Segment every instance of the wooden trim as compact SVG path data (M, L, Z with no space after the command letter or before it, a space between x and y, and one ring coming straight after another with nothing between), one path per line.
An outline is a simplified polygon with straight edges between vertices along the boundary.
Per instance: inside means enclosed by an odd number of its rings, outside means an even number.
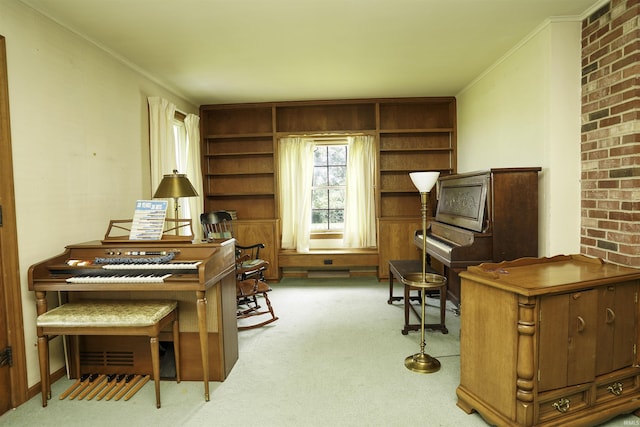
M5 37L0 36L0 204L2 208L3 224L0 228L0 268L2 289L0 295L4 303L2 309L6 315L7 340L13 351L13 364L10 368L11 396L11 406L16 407L28 400L27 376L22 305L21 284L19 270L18 243L16 221L15 199L10 125L6 46Z

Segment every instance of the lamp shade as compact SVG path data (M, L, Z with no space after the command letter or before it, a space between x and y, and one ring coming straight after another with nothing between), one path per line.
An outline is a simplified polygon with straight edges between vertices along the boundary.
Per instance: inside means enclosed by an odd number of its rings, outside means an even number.
M419 192L424 193L430 192L437 180L439 176L440 172L424 171L426 172L414 172L409 174L411 179L413 183L419 191Z
M198 196L197 192L185 174L179 174L177 170L173 170L173 174L167 174L163 176L163 178L153 196L155 198L170 198L193 197Z

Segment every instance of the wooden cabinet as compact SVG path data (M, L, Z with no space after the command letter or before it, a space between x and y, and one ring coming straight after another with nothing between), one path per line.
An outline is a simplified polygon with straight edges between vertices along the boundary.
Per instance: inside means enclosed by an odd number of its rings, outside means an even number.
M279 267L278 263L279 241L277 237L279 232L277 220L234 220L234 234L238 244L242 244L249 245L259 243L264 243L266 248L260 249L260 258L269 262L269 267L265 272L265 278L275 280L279 279Z
M377 247L386 255L379 258L379 278L388 277L388 259L401 259L408 250L414 252L411 235L401 242L386 232L396 226L402 228L406 221L420 221L420 197L407 174L414 171L436 170L444 174L454 173L456 168L456 106L454 97L438 97L285 102L246 104L206 105L200 107L201 123L203 178L205 196L204 211L221 210L235 210L239 220L279 220L279 197L277 181L278 138L293 135L366 133L375 136L379 152L376 166L376 210L378 218L384 220ZM430 209L435 208L435 192L430 197ZM276 242L265 242L268 246L277 247Z
M597 259L576 255L548 258L524 258L507 262L481 264L459 274L462 280L461 353L460 385L457 390L458 406L467 412L478 411L488 422L503 426L595 425L621 414L640 409L640 370L637 353L638 292L640 285L640 270L609 264Z
M378 273L379 278L389 278L389 268L388 261L393 260L420 260L422 251L415 246L412 242L415 231L422 227L421 219L415 218L401 218L387 219L383 218L378 221L379 260Z

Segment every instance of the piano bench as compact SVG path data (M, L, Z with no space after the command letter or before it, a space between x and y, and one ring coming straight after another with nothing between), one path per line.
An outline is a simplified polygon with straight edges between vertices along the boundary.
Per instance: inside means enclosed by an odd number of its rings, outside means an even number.
M409 324L410 310L420 319L421 315L416 310L410 301L420 301L420 296L411 296L411 291L421 289L404 284L404 296L393 296L394 277L401 282L404 277L411 273L422 272L422 265L421 260L389 260L389 295L388 304L392 304L393 301L404 300L404 326L401 333L406 336L410 330L421 330L421 323L413 324ZM444 334L448 333L445 323L446 303L446 283L438 289L428 290L425 293L430 296L438 296L440 302L439 306L440 310L440 323L434 324L425 324L426 329L440 330ZM431 273L438 274L430 266L426 266L426 273Z
M156 406L160 409L160 376L159 333L168 326L172 326L176 372L176 381L180 382L179 334L178 307L177 301L153 300L127 300L123 301L109 300L84 300L64 304L38 316L36 322L38 339L37 343L41 377L41 386L43 407L47 407L47 401L51 396L49 364L49 338L59 335L73 336L75 341L74 349L75 353L76 377L80 379L80 365L78 336L85 335L148 336L150 340L152 367L156 396Z

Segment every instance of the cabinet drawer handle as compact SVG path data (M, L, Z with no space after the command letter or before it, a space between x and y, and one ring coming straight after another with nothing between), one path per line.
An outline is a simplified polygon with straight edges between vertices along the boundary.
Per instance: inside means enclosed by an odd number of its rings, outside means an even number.
M556 402L555 401L552 405L553 408L562 413L566 413L569 409L570 404L570 400L566 398L562 398Z
M583 318L581 316L577 316L577 330L578 332L582 332L583 331L585 326L585 322Z
M606 323L609 324L613 323L615 319L615 314L613 310L609 308L607 308L606 311Z
M611 393L617 396L621 395L623 390L623 384L619 382L616 382L607 387L607 390Z

